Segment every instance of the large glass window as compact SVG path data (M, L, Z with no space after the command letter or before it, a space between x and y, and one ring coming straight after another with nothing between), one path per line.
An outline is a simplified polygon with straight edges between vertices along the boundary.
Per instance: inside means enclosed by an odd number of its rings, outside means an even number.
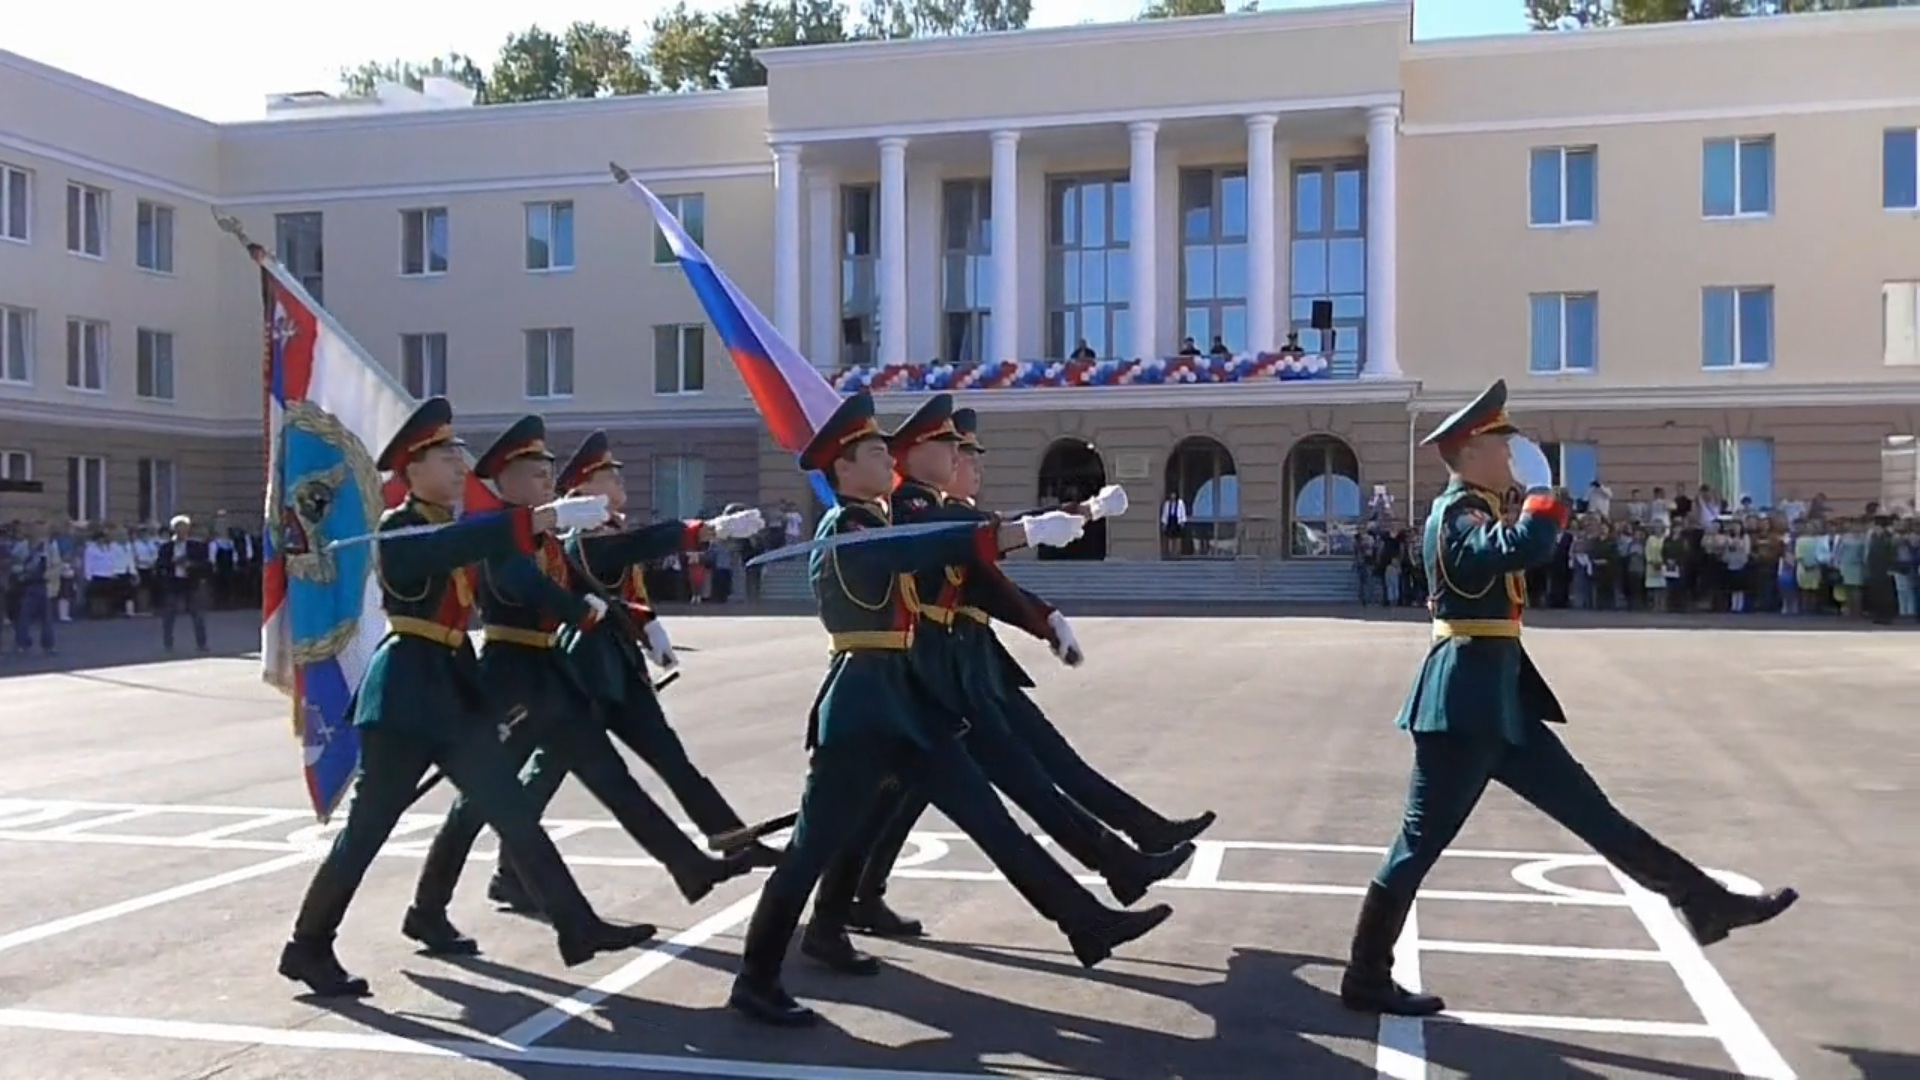
M998 362L1015 358L984 355L988 340L992 291L991 268L991 197L990 180L958 180L943 183L942 305L943 317L942 359L952 363Z
M1133 358L1128 307L1132 285L1129 246L1131 212L1128 181L1123 177L1051 177L1048 210L1049 246L1047 265L1048 325L1047 356L1060 360L1086 351L1096 358Z
M1361 161L1303 163L1294 168L1291 256L1291 295L1290 330L1299 333L1300 345L1309 352L1330 355L1332 378L1354 378L1363 366L1366 306L1366 260L1365 163ZM1314 301L1330 301L1332 308L1331 328L1316 329L1311 325Z
M869 364L875 359L879 305L876 281L879 204L877 187L873 185L843 186L841 193L842 329L840 362L847 367Z
M1217 342L1235 353L1247 350L1248 189L1245 170L1191 169L1181 173L1180 194L1182 333L1204 351L1211 351Z

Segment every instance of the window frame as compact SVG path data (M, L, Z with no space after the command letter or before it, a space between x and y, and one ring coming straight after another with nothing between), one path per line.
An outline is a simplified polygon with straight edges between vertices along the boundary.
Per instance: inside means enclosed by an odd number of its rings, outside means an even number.
M142 401L170 403L177 401L177 355L175 334L171 331L139 326L136 330L136 375L135 397ZM162 362L164 360L165 394L160 394Z
M525 272L536 274L570 273L577 268L576 228L577 208L573 199L556 199L523 203L523 260ZM533 214L544 211L547 220L545 244L547 260L545 265L534 265L531 245L536 241L533 232ZM557 232L555 221L564 212L566 226L568 261L562 264L556 261L556 245L553 239Z
M67 460L67 500L69 521L85 521L92 526L108 521L109 507L108 503L109 471L108 459L102 455L68 455ZM98 515L88 514L89 495L96 496ZM97 466L97 482L87 477L89 462Z
M35 456L32 450L18 449L0 449L0 479L19 481L32 481L35 473ZM22 463L22 467L17 470L12 466L15 461Z
M1590 376L1598 374L1600 358L1600 300L1598 290L1537 293L1529 294L1528 328L1529 332L1529 374L1539 376ZM1535 333L1534 321L1537 310L1537 302L1549 298L1556 302L1556 316L1558 323L1558 345L1557 366L1550 369L1535 368L1532 349ZM1570 346L1568 310L1571 301L1588 300L1592 305L1593 340L1588 344L1593 364L1585 368L1570 366Z
M434 278L446 276L450 267L450 213L447 207L417 207L400 210L400 256L399 275L405 278ZM439 223L443 244L438 256L440 263L437 269L433 265L434 253L433 226L435 222ZM415 237L409 232L418 221L418 251L411 250ZM418 269L410 269L410 261L418 256Z
M67 252L74 256L96 261L104 261L109 257L111 213L109 190L75 180L69 180L67 184ZM94 206L95 232L98 242L98 251L86 250L88 206ZM73 203L76 194L80 201L76 219Z
M35 309L11 305L0 304L0 385L22 386L29 387L34 385L36 376L37 330L37 313ZM14 357L8 343L14 339L10 332L10 322L17 319L21 327L20 339L24 350L19 363L21 374L17 379L10 372Z
M178 464L173 458L140 457L137 464L137 495L142 522L165 525L178 510ZM157 481L164 465L165 482L164 508L158 504L162 486Z
M1920 366L1920 280L1899 280L1882 282L1882 317L1883 365L1889 367ZM1905 358L1895 358L1895 345L1894 305L1897 292L1904 292L1909 324L1904 330L1908 354Z
M673 194L662 194L657 197L692 240L704 249L705 243L704 225L706 218L704 192L684 192ZM652 232L653 247L652 264L657 267L676 267L680 264L667 244L664 231L655 222ZM686 210L689 204L696 209L695 220L689 225Z
M1920 124L1909 127L1883 128L1882 159L1882 207L1885 212L1911 214L1920 212ZM1893 204L1893 190L1888 183L1892 176L1889 156L1893 149L1895 140L1903 137L1911 146L1910 152L1914 162L1914 175L1908 178L1913 185L1914 202L1906 204Z
M1598 178L1598 164L1599 148L1597 144L1570 144L1564 145L1531 147L1527 156L1526 193L1528 227L1536 229L1556 229L1589 228L1597 226L1599 205ZM1555 153L1558 184L1558 214L1556 220L1546 221L1536 220L1536 209L1534 205L1533 168L1538 155L1549 152ZM1591 163L1591 204L1586 218L1576 219L1568 216L1569 192L1569 157L1583 154Z
M107 321L71 315L66 321L65 357L66 363L66 389L73 392L98 395L107 393L111 380L109 368L111 354L110 327ZM87 332L90 328L96 330L95 366L98 376L98 385L85 385ZM77 357L75 351L75 331L79 333L79 349ZM82 381L74 382L76 366Z
M33 244L35 174L33 170L7 162L0 162L0 240L25 245ZM10 224L14 215L13 178L20 175L21 203L20 217L22 232L18 237L10 232Z
M1776 202L1777 152L1775 136L1769 135L1728 136L1707 138L1702 141L1701 206L1703 220L1720 221L1766 219L1774 215ZM1730 147L1732 152L1733 207L1726 213L1715 212L1708 204L1708 157L1718 145ZM1767 205L1764 209L1752 210L1744 206L1746 190L1744 179L1746 175L1743 152L1747 147L1760 145L1767 147L1766 178Z
M1708 285L1701 289L1701 348L1700 361L1702 370L1711 372L1734 371L1760 371L1772 369L1777 359L1777 313L1775 291L1772 285ZM1744 337L1742 327L1741 302L1747 295L1765 295L1767 311L1767 357L1763 363L1747 363L1742 358ZM1713 364L1707 350L1709 305L1715 294L1727 294L1731 301L1729 309L1731 325L1728 337L1731 354L1728 364Z
M136 267L145 272L170 277L176 273L177 211L170 205L140 198L136 203ZM165 265L160 265L163 248Z
M407 392L417 399L446 395L449 375L448 370L449 337L446 332L423 331L400 334L400 379ZM415 364L419 367L417 380L413 377ZM436 363L438 379L433 378ZM431 346L437 345L437 355Z
M536 339L542 342L541 362L544 366L543 378L546 389L541 393L533 393L527 384L530 380L522 382L526 400L550 401L571 399L575 393L575 335L573 327L541 327L524 330L525 354L523 376L529 374L534 362L534 343ZM565 391L556 391L556 372L558 364L556 343L562 340L567 341L566 386Z
M654 394L661 397L684 397L702 395L706 389L706 354L707 328L704 323L671 323L654 326ZM697 386L688 386L688 339L696 334L699 339L699 377ZM672 364L674 389L661 389L662 362L669 359ZM662 357L661 344L671 334L673 349L672 357Z

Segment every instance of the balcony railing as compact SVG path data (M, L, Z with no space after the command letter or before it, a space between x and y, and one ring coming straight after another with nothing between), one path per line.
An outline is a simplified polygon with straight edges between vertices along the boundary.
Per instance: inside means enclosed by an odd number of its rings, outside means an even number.
M1326 381L1349 376L1336 375L1330 358L1314 354L1277 352L1238 356L1185 356L1148 360L1044 360L965 364L939 362L853 366L842 371L833 379L840 392L924 392L1055 387L1085 387Z

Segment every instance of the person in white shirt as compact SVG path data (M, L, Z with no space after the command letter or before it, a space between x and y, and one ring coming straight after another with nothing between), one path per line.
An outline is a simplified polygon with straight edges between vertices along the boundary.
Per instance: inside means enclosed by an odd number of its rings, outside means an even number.
M104 608L119 606L125 614L131 614L133 604L130 586L134 570L130 550L113 541L103 529L93 534L83 550L83 570L85 578L87 607L91 610L97 604Z
M801 542L804 528L804 518L796 506L789 501L784 507L784 512L781 518L786 546L790 546Z
M150 523L141 527L132 539L132 545L138 588L144 600L144 611L149 614L161 607L162 599L156 588L156 583L153 571L159 545L154 536L154 526Z
M1188 514L1186 505L1176 492L1169 491L1160 509L1161 543L1161 558L1173 558L1183 554Z
M1589 511L1604 521L1610 520L1612 492L1610 488L1605 486L1596 478L1590 485L1586 498Z

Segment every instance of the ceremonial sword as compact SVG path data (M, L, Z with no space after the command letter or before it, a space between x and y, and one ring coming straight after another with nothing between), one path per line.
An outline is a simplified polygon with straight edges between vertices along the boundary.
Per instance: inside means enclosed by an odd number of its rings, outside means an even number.
M755 568L769 563L801 557L817 552L853 545L952 533L956 534L982 528L983 521L937 521L857 529L786 546L757 556L746 564L747 568Z

